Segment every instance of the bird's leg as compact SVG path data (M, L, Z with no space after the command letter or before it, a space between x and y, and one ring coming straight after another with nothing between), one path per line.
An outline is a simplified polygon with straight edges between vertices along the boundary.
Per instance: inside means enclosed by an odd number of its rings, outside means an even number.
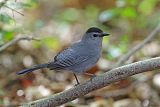
M73 73L76 79L77 84L74 85L76 86L80 84L80 82L78 80L78 79L75 73Z

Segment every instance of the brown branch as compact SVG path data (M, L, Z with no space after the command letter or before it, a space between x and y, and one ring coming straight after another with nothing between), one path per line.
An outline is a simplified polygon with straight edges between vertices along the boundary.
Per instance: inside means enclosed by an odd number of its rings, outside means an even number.
M160 57L155 57L157 58L154 58L142 61L137 62L120 67L116 68L105 73L101 75L97 76L86 82L82 84L70 89L60 93L35 101L22 105L22 107L53 107L61 105L70 101L75 100L75 99L85 95L95 90L99 89L108 85L112 83L123 79L136 74L153 70L160 69Z
M37 40L38 41L40 40L31 36L26 36L24 37L18 37L12 40L7 43L6 43L0 47L0 53L9 47L15 44L19 41L24 40L29 40L27 41L33 40Z
M145 38L142 42L134 47L126 54L122 57L120 59L117 63L118 64L116 64L112 67L115 68L122 65L134 54L141 49L147 44L151 42L156 36L158 36L159 31L160 33L160 22L155 29Z

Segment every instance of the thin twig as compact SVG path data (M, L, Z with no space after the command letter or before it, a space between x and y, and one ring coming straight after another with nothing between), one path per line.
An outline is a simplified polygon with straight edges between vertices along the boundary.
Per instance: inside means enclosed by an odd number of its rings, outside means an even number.
M24 16L24 14L8 6L4 4L3 6L5 6L7 8L12 10L13 11L14 11L19 14L23 16Z
M22 107L52 107L59 106L70 101L75 100L75 99L85 95L95 90L99 89L108 85L112 83L123 79L136 74L140 73L154 70L159 69L160 69L160 57L155 57L157 58L154 58L142 61L137 62L120 67L113 69L107 72L102 75L97 76L86 82L75 87L57 94L49 96L50 97L40 99L40 100L35 101L22 105Z
M24 40L29 40L27 41L34 40L38 41L40 40L31 36L26 36L24 37L18 37L6 43L0 47L0 52L4 51L6 49L11 46L15 44L19 41Z
M151 42L156 36L158 36L159 31L160 33L160 22L155 29L145 38L142 42L134 47L126 54L122 57L120 59L117 63L118 64L116 64L111 68L115 68L122 65L134 54L141 49L147 44Z

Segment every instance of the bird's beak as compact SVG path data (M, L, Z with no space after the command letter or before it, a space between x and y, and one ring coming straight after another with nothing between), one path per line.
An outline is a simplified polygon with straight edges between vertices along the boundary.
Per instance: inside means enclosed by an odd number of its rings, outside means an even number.
M100 35L101 37L108 36L111 34L104 32Z

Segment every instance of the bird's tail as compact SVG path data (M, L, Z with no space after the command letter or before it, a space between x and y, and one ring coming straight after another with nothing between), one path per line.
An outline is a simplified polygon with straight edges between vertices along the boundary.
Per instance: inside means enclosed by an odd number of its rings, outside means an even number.
M45 68L49 65L47 64L40 64L38 65L37 65L31 68L25 69L21 71L17 72L18 75L26 73L31 72L38 69Z

